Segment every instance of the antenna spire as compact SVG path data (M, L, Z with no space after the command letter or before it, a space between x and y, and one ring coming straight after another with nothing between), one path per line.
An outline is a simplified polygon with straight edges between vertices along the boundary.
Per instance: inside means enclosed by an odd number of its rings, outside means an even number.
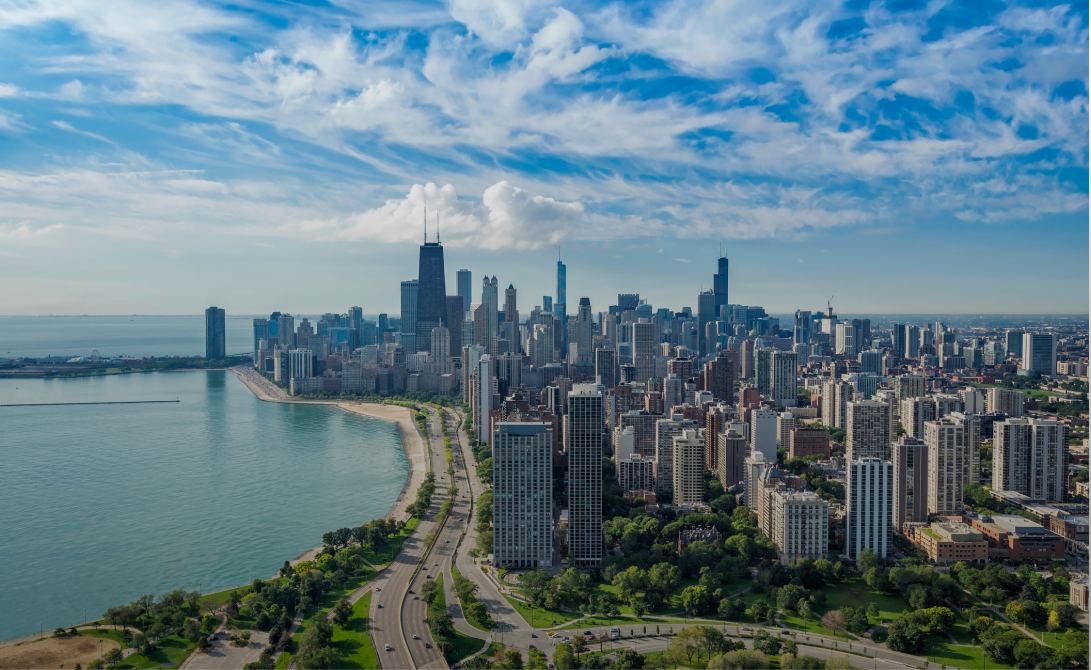
M437 213L437 221L436 234L437 244L440 244L440 235L439 224L440 218L438 212Z
M424 244L427 244L427 208L425 204L424 211Z

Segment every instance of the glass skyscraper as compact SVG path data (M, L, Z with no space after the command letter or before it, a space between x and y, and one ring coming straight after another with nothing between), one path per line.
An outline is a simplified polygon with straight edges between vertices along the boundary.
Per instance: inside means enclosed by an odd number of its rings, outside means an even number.
M472 302L472 277L471 272L467 269L461 269L457 271L457 294L462 297L463 303L462 310L463 314L470 311ZM460 317L459 321L463 320Z
M416 312L416 349L427 351L430 346L432 329L447 325L446 291L443 252L442 244L425 242L420 248Z

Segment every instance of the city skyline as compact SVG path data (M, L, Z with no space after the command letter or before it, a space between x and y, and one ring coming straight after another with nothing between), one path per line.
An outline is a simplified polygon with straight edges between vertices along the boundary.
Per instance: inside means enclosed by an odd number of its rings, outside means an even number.
M514 284L524 295L551 294L550 258L561 244L571 297L607 303L593 288L639 292L656 304L696 306L696 292L712 289L704 266L721 244L731 259L731 299L783 313L820 304L833 293L851 313L958 313L974 309L983 313L1083 313L1088 302L1086 7L1021 7L869 10L801 4L725 9L716 5L659 3L638 14L622 4L368 4L365 8L272 6L253 12L189 0L152 5L119 3L93 18L65 3L0 10L4 75L0 79L0 132L5 149L0 176L0 276L27 286L0 306L3 314L190 314L193 305L226 303L234 313L267 311L268 288L255 280L272 268L299 267L299 281L278 283L279 306L305 312L319 285L331 306L361 302L358 286L381 288L414 264L424 208L437 215L454 263ZM858 280L822 281L832 267L848 265ZM382 299L371 311L394 311L396 285Z

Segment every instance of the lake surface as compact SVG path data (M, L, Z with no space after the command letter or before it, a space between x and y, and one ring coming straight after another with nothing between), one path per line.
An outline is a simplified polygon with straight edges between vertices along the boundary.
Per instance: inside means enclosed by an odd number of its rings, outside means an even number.
M180 399L180 403L158 404L39 407L0 407L0 561L5 573L0 589L0 640L83 621L99 617L106 608L148 593L159 595L176 588L209 592L272 576L284 562L319 544L322 532L384 516L405 484L408 466L395 423L351 414L333 407L260 402L230 371L196 371L65 379L0 380L0 403Z

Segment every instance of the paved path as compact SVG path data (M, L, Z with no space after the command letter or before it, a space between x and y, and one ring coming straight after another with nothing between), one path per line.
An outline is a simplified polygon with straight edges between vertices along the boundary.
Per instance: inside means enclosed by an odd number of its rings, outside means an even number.
M222 631L216 640L211 640L211 649L204 651L198 651L190 656L182 666L186 670L231 670L241 668L247 663L257 661L262 651L268 644L268 633L254 630L249 644L245 647L233 647Z

